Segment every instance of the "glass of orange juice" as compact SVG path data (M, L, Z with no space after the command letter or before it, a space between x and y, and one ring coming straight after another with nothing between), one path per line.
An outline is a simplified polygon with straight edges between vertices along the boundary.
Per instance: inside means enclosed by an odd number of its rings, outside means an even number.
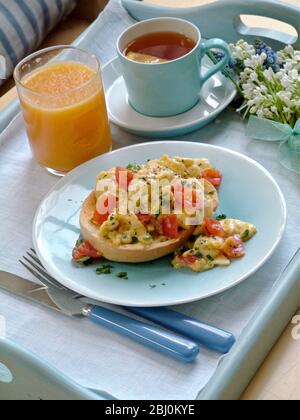
M112 142L101 76L100 64L96 57L80 49L69 46L58 46L39 51L26 58L16 66L14 75L22 108L27 132L31 148L36 161L50 172L56 175L62 176L79 165L99 155L110 151L112 147Z

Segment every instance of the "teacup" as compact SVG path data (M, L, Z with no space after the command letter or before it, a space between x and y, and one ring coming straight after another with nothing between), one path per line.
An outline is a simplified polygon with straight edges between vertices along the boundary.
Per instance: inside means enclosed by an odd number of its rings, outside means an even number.
M156 117L167 117L183 113L194 107L200 99L200 92L203 84L215 74L225 68L230 58L230 52L228 44L220 39L211 39L203 42L200 30L194 25L186 20L175 18L155 18L138 23L123 32L117 42L117 49L122 68L123 76L127 87L129 102L134 109L144 115ZM195 47L187 54L177 59L160 63L142 63L128 58L124 52L131 43L140 37L153 32L175 32L184 34L195 42ZM203 75L202 66L202 59L210 49L219 49L224 52L224 56L220 62L212 67Z

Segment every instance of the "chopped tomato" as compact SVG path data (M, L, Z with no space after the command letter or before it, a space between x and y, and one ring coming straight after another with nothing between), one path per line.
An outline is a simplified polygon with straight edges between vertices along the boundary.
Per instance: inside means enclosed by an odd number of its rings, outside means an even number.
M185 209L190 210L201 210L203 207L203 200L201 200L201 195L197 194L197 190L193 189L192 192L192 202L189 201L187 197L185 200L184 205Z
M205 230L208 235L213 236L223 237L225 236L225 232L223 228L221 223L218 221L217 220L206 217L204 220L204 226Z
M194 188L192 191L192 196L190 197L186 197L187 194L184 188L180 187L177 189L173 187L172 191L174 195L174 201L176 209L179 205L180 205L189 210L194 209L199 200L197 192ZM201 207L194 210L198 210L202 208L201 206L197 207ZM188 199L192 198L192 202Z
M110 214L108 212L105 214L101 214L96 210L95 209L94 215L92 220L94 224L101 226L102 224L108 220Z
M183 255L179 257L183 262L189 265L191 265L198 261L200 259L197 256L193 255L187 255L185 256Z
M155 231L150 233L155 235L155 233L159 235L162 234L162 226L160 220L153 215L151 214L144 214L139 213L137 216L140 222L141 222L147 229L148 225L152 225L155 229Z
M149 214L144 214L138 213L137 216L140 222L144 225L151 224L155 224L154 222L156 221L155 217L153 215Z
M176 207L180 206L179 205L183 206L184 200L184 189L181 183L176 183L176 185L172 185L171 190L174 196L174 202Z
M178 228L178 222L177 217L175 214L165 217L162 221L162 226L163 234L167 237L171 239L176 239L179 237Z
M223 246L223 252L228 258L232 259L239 258L245 255L245 251L244 244L239 235L234 235L236 236L232 236L227 239L226 240Z
M218 187L221 185L223 177L221 172L216 169L212 168L208 168L202 172L201 177L205 179L210 182L210 183L216 187Z
M94 214L93 218L92 220L94 224L101 226L108 219L109 215L113 213L115 211L117 203L116 201L116 197L111 194L106 194L101 196L98 200Z
M77 261L87 257L93 258L98 259L96 258L101 258L102 256L88 241L84 241L80 243L74 248L72 255L74 260Z
M126 190L133 179L134 175L134 173L127 169L122 167L117 167L116 170L116 177L117 183L120 187L121 188Z

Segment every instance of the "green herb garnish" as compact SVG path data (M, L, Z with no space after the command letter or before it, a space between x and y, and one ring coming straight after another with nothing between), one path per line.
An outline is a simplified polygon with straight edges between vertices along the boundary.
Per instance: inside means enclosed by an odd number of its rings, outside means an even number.
M116 275L116 276L121 279L128 280L128 273L126 272L121 272Z
M217 216L216 220L220 221L223 220L227 219L227 216L224 214L220 214L222 215Z
M87 266L93 263L94 259L90 257L86 256L88 257L84 257L78 260L76 260L76 263L79 265Z
M105 264L103 265L98 268L97 267L96 273L97 275L110 274L111 274L111 271L113 267L112 266L108 264Z
M246 230L245 231L242 236L242 240L245 240L249 238L250 232L248 229Z
M198 258L203 258L203 256L201 252L197 251L193 254Z
M127 167L128 170L132 170L138 172L140 169L141 171L141 166L135 163L130 163Z
M214 261L214 259L211 255L207 255L207 259L212 262Z
M80 237L76 242L75 248L76 247L77 248L78 247L84 242L82 238Z

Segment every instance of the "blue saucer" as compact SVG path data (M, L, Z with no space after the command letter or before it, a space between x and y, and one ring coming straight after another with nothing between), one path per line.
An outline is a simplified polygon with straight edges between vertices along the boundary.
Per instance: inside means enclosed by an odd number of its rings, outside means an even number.
M116 58L106 65L103 70L103 81L106 93L108 111L111 122L123 129L129 132L143 137L162 138L169 138L187 134L203 127L212 121L232 102L236 95L236 89L232 82L220 73L212 77L203 87L200 94L200 99L197 105L190 110L182 114L171 117L161 117L155 118L146 116L139 113L132 108L129 103L126 87L121 71L119 60ZM204 58L203 63L203 71L205 72L213 65L208 58Z

